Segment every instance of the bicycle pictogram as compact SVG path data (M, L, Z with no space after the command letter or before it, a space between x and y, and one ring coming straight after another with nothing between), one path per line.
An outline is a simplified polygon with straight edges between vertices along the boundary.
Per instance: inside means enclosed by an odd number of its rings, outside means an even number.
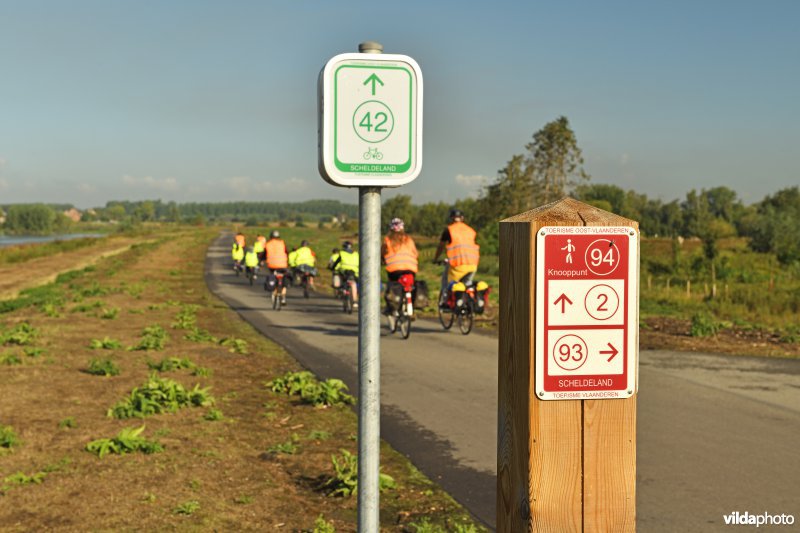
M383 154L378 151L377 147L373 148L368 148L368 151L363 153L363 158L366 160L372 159L379 160L383 160Z

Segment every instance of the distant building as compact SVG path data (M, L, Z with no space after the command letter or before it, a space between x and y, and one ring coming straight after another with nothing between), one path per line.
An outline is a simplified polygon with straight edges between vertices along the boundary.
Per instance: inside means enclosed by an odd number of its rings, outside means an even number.
M73 207L74 208L68 209L62 213L74 222L79 222L81 219L82 215L80 211Z

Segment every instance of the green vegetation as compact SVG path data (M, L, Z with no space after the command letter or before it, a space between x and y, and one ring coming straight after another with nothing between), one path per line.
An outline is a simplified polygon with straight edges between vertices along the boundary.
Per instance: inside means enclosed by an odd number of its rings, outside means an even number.
M224 419L224 416L221 410L215 409L210 409L203 417L204 420L209 421L219 421Z
M197 318L196 313L199 307L195 305L189 305L185 306L182 306L181 310L176 316L175 320L172 325L173 330L174 329L193 330L197 328L196 323Z
M136 417L144 417L157 414L174 412L183 407L196 406L208 407L214 404L214 399L208 392L208 388L203 389L197 384L192 390L188 391L179 382L152 374L146 383L133 389L129 396L116 404L108 410L108 416L119 419L124 419Z
M159 325L153 325L144 328L139 344L129 348L129 350L139 350L144 351L155 350L153 351L163 350L169 337L168 333Z
M122 349L122 344L118 341L113 339L106 336L101 340L97 339L93 339L90 341L89 348L94 350L99 349L107 350Z
M34 235L44 235L56 232L66 232L73 222L63 214L44 204L14 204L7 208L4 227L5 231L11 234Z
M106 376L115 376L120 374L120 367L111 359L108 358L104 359L90 359L86 372L93 375Z
M303 371L300 372L288 372L283 376L266 383L267 387L275 393L300 396L302 402L318 406L330 406L342 404L355 404L355 398L347 393L348 387L339 379L330 379L320 382L311 372Z
M167 357L158 362L148 361L147 364L150 369L160 372L165 372L183 369L193 369L197 367L192 361L187 358Z
M353 454L346 450L342 449L339 456L333 455L331 458L334 471L334 475L325 482L324 486L329 492L330 496L336 496L349 497L356 493L358 489L358 456ZM379 490L383 491L396 488L396 483L392 477L387 474L379 473Z
M312 533L335 533L335 528L332 522L325 521L323 514L320 514L315 521L314 526Z
M221 346L228 347L230 352L244 355L248 354L247 342L243 339L231 338L224 338L218 342Z
M77 428L77 424L74 418L75 417L68 417L64 419L63 419L59 422L58 427L62 429L72 429Z
M23 346L30 345L38 335L38 330L26 322L21 322L9 331L4 333L0 332L0 345L14 345Z
M37 472L30 475L27 475L22 472L18 472L4 478L2 486L0 486L0 494L7 492L13 488L33 484L42 484L48 473L42 472Z
M116 454L121 455L136 452L141 452L145 454L150 454L163 451L163 447L159 442L148 440L140 436L146 427L144 425L138 428L125 428L120 431L116 437L110 438L103 438L92 441L86 445L86 451L94 454L101 458L108 454Z
M279 443L269 447L267 450L268 453L275 454L286 454L290 455L295 454L298 450L298 446L299 438L296 434L292 434L290 439L282 443Z
M12 427L0 424L0 455L7 453L20 443L18 438Z
M173 511L174 514L183 515L189 516L200 509L200 503L195 500L189 500L178 505Z

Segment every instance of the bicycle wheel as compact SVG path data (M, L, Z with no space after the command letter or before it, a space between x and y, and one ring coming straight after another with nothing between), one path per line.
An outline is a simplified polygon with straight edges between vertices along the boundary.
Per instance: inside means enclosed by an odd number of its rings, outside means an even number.
M410 335L411 326L411 322L409 317L405 315L401 315L397 321L400 332L403 339L407 339Z
M397 316L395 316L393 312L392 312L387 315L387 320L389 332L391 334L395 333L397 330L397 326L398 320Z
M249 284L252 286L254 283L255 276L252 273L248 275L249 280Z
M272 305L273 309L279 309L280 303L280 298L276 290L273 290L272 295L271 293Z
M304 298L308 299L309 297L309 289L308 282L306 281L304 281L302 285L303 287L303 294Z
M354 304L353 296L351 292L348 292L345 297L344 306L345 312L349 314L352 314L353 310L353 302Z
M458 322L459 328L462 334L465 335L469 334L473 326L473 314L471 311L467 311L467 312L463 314L459 314L458 318Z
M441 324L445 330L449 330L452 327L454 319L454 314L449 310L445 311L441 306L439 306L438 313L439 319ZM441 302L441 295L439 300Z

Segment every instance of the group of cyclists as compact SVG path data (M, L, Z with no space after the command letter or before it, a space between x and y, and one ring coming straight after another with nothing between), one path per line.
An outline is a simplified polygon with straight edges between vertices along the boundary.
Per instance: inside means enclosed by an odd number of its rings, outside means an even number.
M313 279L316 274L316 255L305 239L300 246L289 251L278 230L273 230L267 239L259 234L252 246L246 246L245 236L240 232L235 236L231 255L236 269L244 265L244 271L253 277L261 266L266 267L268 275L288 276L292 280L298 274L304 274L313 291ZM480 257L479 246L476 242L476 231L465 223L463 211L452 209L449 215L450 223L443 232L434 256L434 262L439 263L444 252L446 267L442 275L440 295L438 303L440 309L447 304L450 288L456 283L471 285L474 274L477 270ZM388 282L386 296L387 303L386 314L391 313L388 296L393 284L410 279L414 282L419 269L419 255L413 238L405 232L405 222L399 218L392 218L381 247L381 257L387 273ZM334 248L327 266L333 273L333 285L337 290L344 285L351 288L353 307L358 307L359 252L355 251L352 242L344 241L341 248ZM286 304L286 285L280 291L281 304Z

